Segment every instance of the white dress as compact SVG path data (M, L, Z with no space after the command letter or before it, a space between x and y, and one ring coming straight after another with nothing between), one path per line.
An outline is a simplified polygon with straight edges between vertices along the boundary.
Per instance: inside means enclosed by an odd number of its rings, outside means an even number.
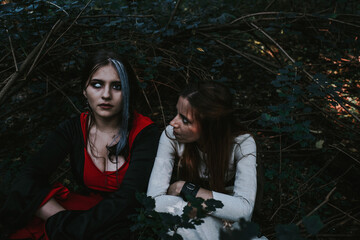
M253 211L257 189L256 166L256 145L254 140L248 133L235 138L226 181L235 177L232 195L212 191L213 198L222 202L224 206L209 214L201 225L196 226L196 229L184 229L182 228L177 231L185 240L189 239L219 240L219 230L224 227L223 220L238 221L241 217L250 222ZM184 145L175 140L171 126L168 126L163 132L160 139L158 150L154 165L149 182L147 194L155 199L156 206L155 210L159 212L166 212L175 215L181 215L184 207L188 204L181 197L166 195L167 190L169 186L174 164L175 154L183 155ZM207 177L205 173L206 167L203 161L200 166L200 177L206 179ZM232 227L237 228L239 227L236 222ZM202 151L199 155L203 157Z

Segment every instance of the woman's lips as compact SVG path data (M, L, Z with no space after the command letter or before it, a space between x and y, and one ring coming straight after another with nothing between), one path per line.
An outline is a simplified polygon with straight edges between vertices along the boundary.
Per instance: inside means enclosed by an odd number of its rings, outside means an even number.
M173 132L174 135L177 139L179 136L179 134L174 131Z
M99 107L103 109L109 109L113 107L113 105L109 104L100 104Z

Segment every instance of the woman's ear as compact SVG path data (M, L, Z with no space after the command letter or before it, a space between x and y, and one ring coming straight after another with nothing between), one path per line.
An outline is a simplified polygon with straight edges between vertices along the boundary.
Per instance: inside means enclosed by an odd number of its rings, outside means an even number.
M83 91L83 96L84 94L85 98L87 98L87 94L85 88Z

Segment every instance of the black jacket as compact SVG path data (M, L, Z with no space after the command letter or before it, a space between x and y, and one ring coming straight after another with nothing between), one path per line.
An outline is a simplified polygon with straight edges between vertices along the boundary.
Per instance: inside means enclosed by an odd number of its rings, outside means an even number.
M62 211L49 218L46 223L46 233L50 239L113 239L116 234L120 234L129 224L128 215L134 213L137 202L135 198L135 192L145 192L156 154L159 136L158 129L154 124L150 124L140 131L136 136L130 151L130 163L120 187L117 191L109 194L96 206L86 211ZM56 130L51 133L38 153L27 162L18 175L0 212L0 222L9 229L15 230L25 226L33 217L37 209L50 190L49 178L63 160L69 155L73 174L80 185L84 185L83 179L84 161L84 140L79 117L62 122ZM133 122L132 128L136 128L137 122ZM140 121L144 117L140 116Z

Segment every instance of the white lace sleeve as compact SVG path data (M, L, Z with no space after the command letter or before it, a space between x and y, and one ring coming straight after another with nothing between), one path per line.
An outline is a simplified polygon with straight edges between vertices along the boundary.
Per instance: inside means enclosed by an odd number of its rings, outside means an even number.
M256 167L256 145L254 139L248 134L239 136L235 139L237 143L234 148L234 156L236 164L236 172L234 186L234 195L229 195L213 191L213 198L221 201L224 205L224 207L215 211L210 215L220 218L233 221L237 221L242 217L250 222L254 206L257 188Z
M167 131L169 136L172 137L172 133L171 126L168 126L163 132L160 139L159 144L157 155L155 161L150 178L148 188L147 195L153 197L155 200L156 206L155 210L159 212L167 212L178 215L182 214L183 207L187 204L181 197L175 196L166 195L169 184L170 186L171 175L173 171L175 154L176 154L177 142L171 139L166 135L165 131Z

